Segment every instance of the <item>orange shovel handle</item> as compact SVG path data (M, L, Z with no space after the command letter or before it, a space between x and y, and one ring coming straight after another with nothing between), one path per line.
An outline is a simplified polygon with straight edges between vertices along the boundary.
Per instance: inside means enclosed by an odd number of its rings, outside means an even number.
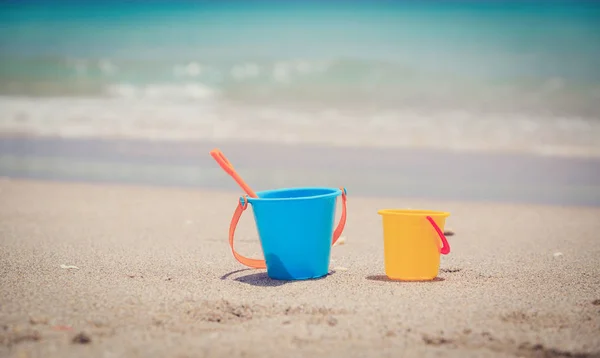
M250 197L256 198L257 196L256 194L235 170L233 166L219 149L214 149L209 153L221 167L224 171L228 173L238 184Z
M443 232L435 222L430 216L426 216L427 219L435 229L439 236L442 241L443 245L440 251L441 254L446 255L450 253L450 247L448 242Z
M242 214L246 209L248 205L247 197L245 197L240 199L232 218L229 231L229 245L236 260L242 264L249 267L259 269L266 269L266 264L265 260L254 259L248 258L236 252L234 245L234 241L235 231ZM338 240L345 227L347 206L346 190L342 188L342 214L339 222L333 234L332 245Z

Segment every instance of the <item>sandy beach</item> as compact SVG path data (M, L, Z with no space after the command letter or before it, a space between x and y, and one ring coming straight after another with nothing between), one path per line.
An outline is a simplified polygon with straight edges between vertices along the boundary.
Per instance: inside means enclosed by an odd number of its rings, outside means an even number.
M246 269L233 259L227 241L228 226L239 194L235 192L98 184L48 182L4 179L0 187L0 357L249 357L268 356L387 357L410 356L502 357L600 357L600 249L597 244L600 227L600 208L588 208L355 197L349 189L346 243L332 248L331 275L319 280L291 282L270 280L263 270ZM456 233L448 238L453 251L442 259L438 280L425 283L391 282L384 277L382 231L377 209L404 207L450 211L447 227ZM248 211L240 223L236 248L246 256L262 256L252 216Z
M600 26L600 1L350 1L341 6L337 1L33 1L1 1L0 30L0 358L343 357L459 357L600 358ZM318 216L319 226L266 218L274 233L293 229L300 239L273 238L274 246L313 240L316 246L294 246L289 257L264 248L270 263L286 261L282 271L293 272L305 262L289 264L299 256L320 263L319 280L273 281L264 269L250 269L237 262L229 246L229 225L243 191L208 152L220 149L254 191L297 187L346 188L348 193L347 225L327 264L328 235L318 236L310 228L330 227L330 205L305 205L296 212ZM429 282L398 282L385 276L382 208L446 211L450 255L442 255L438 277ZM235 247L243 256L263 259L251 205L237 227ZM433 238L407 244L429 246L429 251L397 249L404 256L394 263L412 268L437 259ZM409 224L391 225L393 229L420 231ZM270 210L284 216L290 208L278 207ZM340 199L335 217L342 215Z

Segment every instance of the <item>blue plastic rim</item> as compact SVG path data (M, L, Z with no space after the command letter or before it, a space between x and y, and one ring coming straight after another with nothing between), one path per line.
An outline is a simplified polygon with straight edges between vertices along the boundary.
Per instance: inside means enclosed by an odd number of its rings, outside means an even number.
M248 202L252 205L258 233L266 263L268 276L273 279L286 280L298 280L322 277L328 274L332 241L335 222L335 214L337 199L343 192L338 188L312 187L279 189L257 192L258 198L247 198Z

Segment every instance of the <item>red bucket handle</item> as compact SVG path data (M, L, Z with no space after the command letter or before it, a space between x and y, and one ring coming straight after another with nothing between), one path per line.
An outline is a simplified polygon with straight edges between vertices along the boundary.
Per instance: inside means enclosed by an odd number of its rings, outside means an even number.
M243 196L239 201L230 223L229 236L229 245L236 260L242 264L249 267L259 269L266 269L266 264L265 260L255 259L248 258L236 252L234 248L234 242L235 230L243 212L247 208L248 204L247 196ZM345 227L346 219L346 203L347 199L346 197L347 193L345 188L340 188L342 191L342 212L340 220L333 234L332 245L338 240Z
M450 253L450 247L448 242L443 232L435 222L430 216L426 216L427 219L431 224L437 232L443 244L443 245L440 250L440 254L446 255Z

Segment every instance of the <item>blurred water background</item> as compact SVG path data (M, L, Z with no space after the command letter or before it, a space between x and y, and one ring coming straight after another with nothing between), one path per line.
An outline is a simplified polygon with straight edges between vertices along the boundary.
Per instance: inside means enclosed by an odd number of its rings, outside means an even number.
M198 141L213 143L237 142L439 150L591 158L600 158L600 3L593 1L187 1L37 1L0 1L0 132L6 137L21 135L65 138ZM4 172L15 171L14 145L4 144Z
M262 141L380 146L414 146L486 150L506 150L555 154L600 155L600 6L597 2L457 1L150 1L108 1L3 1L0 16L0 129L6 131L79 137L86 136L207 139L241 139Z

